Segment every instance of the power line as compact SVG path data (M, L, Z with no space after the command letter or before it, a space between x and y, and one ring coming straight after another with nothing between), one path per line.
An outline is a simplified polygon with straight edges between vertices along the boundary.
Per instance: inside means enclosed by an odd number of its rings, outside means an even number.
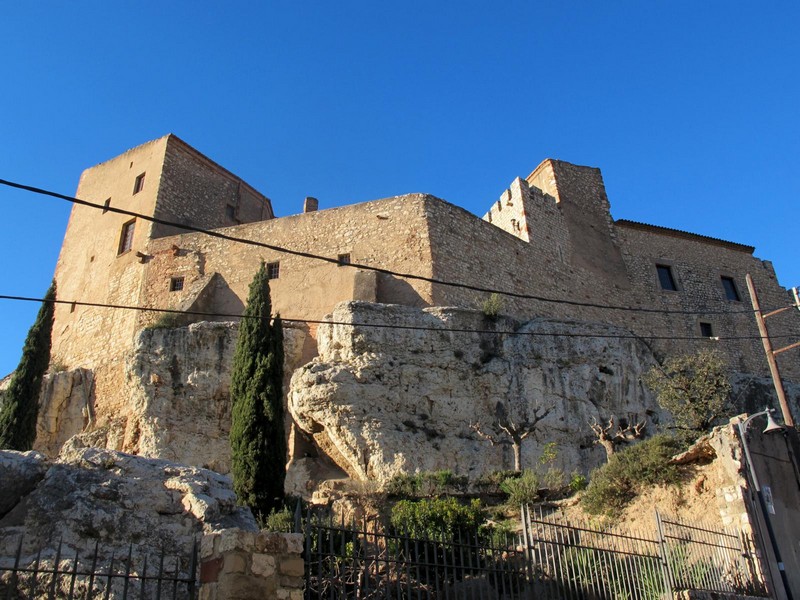
M302 323L312 325L334 325L388 329L426 331L449 333L491 334L495 335L608 339L664 340L677 341L709 341L709 337L687 336L657 336L630 334L595 334L542 332L461 328L442 328L427 326L387 324L289 318L280 317L283 322L292 323ZM220 318L240 319L244 318L259 319L271 319L271 316L257 316L227 313L220 313L148 307L55 299L51 300L22 296L0 295L0 300L26 301L31 302L47 302L58 304L150 312ZM714 341L750 341L763 339L759 336L714 336ZM792 336L771 336L775 339Z
M362 263L341 263L340 259L287 248L250 239L225 234L217 230L210 230L190 225L179 223L108 205L95 203L36 187L0 179L0 184L34 193L53 197L106 212L112 212L142 219L154 223L203 234L220 239L267 249L277 252L314 260L318 260L341 266L357 268L397 277L485 293L496 294L521 299L589 308L635 312L686 315L710 315L753 314L753 310L676 310L601 304L564 299L559 299L450 281L409 273L405 273Z

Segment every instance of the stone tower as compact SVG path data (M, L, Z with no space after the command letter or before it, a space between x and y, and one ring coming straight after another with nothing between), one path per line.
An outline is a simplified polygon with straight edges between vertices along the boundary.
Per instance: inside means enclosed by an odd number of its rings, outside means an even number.
M121 155L84 171L81 176L76 195L80 199L172 222L209 229L274 218L270 201L239 178L207 158L174 135L170 134L132 149ZM149 241L178 233L180 229L133 216L74 204L55 272L59 299L141 307L142 291L152 257L148 252ZM95 391L97 398L113 398L124 383L119 365L123 351L131 346L139 316L136 311L106 309L63 304L56 307L52 358L67 368L80 366L94 370L98 387ZM117 375L105 378L102 371ZM177 280L170 285L183 285Z

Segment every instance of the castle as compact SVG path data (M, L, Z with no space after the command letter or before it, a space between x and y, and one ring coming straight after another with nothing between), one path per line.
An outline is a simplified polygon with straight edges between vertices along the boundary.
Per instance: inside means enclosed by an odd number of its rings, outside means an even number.
M612 219L600 170L547 159L526 178L516 178L481 219L443 200L425 194L412 194L323 210L309 197L301 214L276 219L268 198L173 135L166 135L83 172L76 197L153 217L333 259L329 262L237 242L113 212L74 205L55 272L60 300L175 309L227 315L241 313L250 281L262 260L269 269L274 310L289 320L320 321L342 301L359 300L416 307L449 306L480 308L489 294L469 287L504 290L538 299L506 296L502 311L524 320L535 316L604 323L625 328L647 342L660 357L692 351L718 337L725 341L717 344L736 371L765 375L767 367L745 286L745 275L751 274L764 307L786 306L788 299L769 262L753 257L754 247L651 225ZM158 313L65 304L56 306L52 356L67 368L85 368L93 373L94 414L100 416L125 410L123 360L133 347L138 333L158 320ZM770 333L800 337L800 318L786 312L770 320ZM305 360L314 357L316 324L299 325L308 333L302 353ZM784 377L800 382L800 363L787 360L780 364ZM363 268L359 265L429 278L421 281ZM435 281L458 282L468 287L453 287ZM187 314L183 322L201 319Z

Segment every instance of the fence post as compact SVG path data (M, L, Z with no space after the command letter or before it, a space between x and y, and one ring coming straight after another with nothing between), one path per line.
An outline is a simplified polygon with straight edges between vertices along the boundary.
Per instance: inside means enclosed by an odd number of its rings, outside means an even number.
M675 579L669 559L669 549L665 538L664 527L660 513L657 509L655 512L657 527L659 549L662 565L662 570L666 591L671 594L675 589Z

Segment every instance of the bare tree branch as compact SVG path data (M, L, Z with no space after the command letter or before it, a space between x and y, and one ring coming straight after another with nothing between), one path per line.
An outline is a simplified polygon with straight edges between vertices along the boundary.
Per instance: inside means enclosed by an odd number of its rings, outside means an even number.
M608 459L612 456L619 445L630 443L644 436L646 427L646 420L639 421L635 423L631 419L624 425L617 422L615 430L615 416L612 415L607 422L598 423L594 416L589 424L596 437L595 443L600 444L606 452Z

